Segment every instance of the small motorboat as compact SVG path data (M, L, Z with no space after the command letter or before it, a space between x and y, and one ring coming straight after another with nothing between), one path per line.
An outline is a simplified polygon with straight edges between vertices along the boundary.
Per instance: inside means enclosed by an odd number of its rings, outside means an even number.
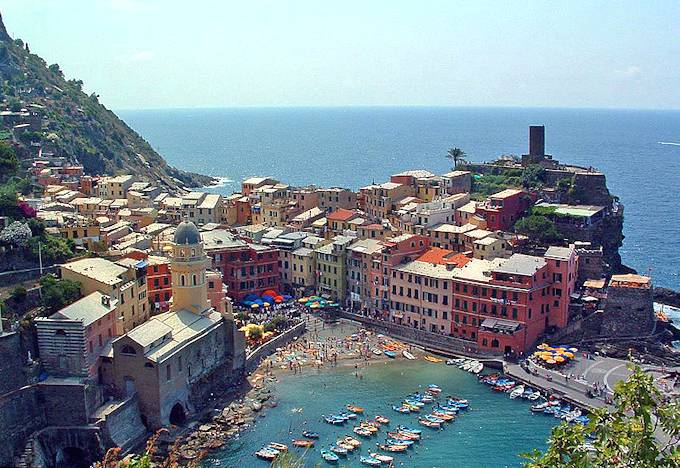
M406 359L410 360L414 360L416 359L414 355L408 351L403 349L402 354Z
M430 420L420 418L418 421L420 424L429 428L437 428L437 429L441 427L441 423L437 422L429 421Z
M540 412L540 413L544 412L547 407L553 406L553 403L549 401L544 401L544 402L537 404L531 406L530 410L533 412Z
M379 430L378 426L366 422L362 422L359 427L360 427L367 430L372 434L378 432Z
M353 428L353 432L358 435L364 437L370 437L372 436L372 432L367 429L360 426L357 426Z
M441 424L442 422L443 424L444 420L435 416L431 415L425 415L424 418L425 419L428 421Z
M338 455L345 456L347 455L350 450L345 445L345 447L338 445L331 445L329 448L330 451Z
M364 413L364 408L355 405L349 404L346 407L348 411L352 412L353 413L361 414Z
M343 450L343 449L347 451L348 452L352 452L356 447L350 444L348 444L342 441L343 440L338 440L335 445L338 449Z
M268 461L272 461L281 453L275 450L264 447L261 449L254 453L259 458Z
M405 445L397 445L381 444L377 444L378 448L384 451L389 452L404 452L409 448Z
M320 435L318 433L310 431L303 431L302 434L305 438L310 439L319 439Z
M528 400L533 401L538 400L541 396L541 395L540 391L534 391L532 394L527 397Z
M314 442L313 440L301 439L294 439L292 443L293 443L294 446L299 447L310 448L314 446Z
M588 416L582 415L576 418L575 418L573 422L577 424L585 425L589 424L590 420L590 419Z
M368 452L371 457L376 459L386 464L390 464L394 461L394 457L382 454L375 452L372 453Z
M415 441L420 440L420 436L421 435L412 433L404 432L388 432L388 436L393 439L397 439L410 440Z
M577 408L575 409L569 413L567 415L564 419L565 421L569 423L573 422L576 418L580 417L582 413L580 409Z
M456 406L446 405L436 405L438 406L434 409L438 412L455 416L458 412L460 408Z
M383 352L387 357L392 359L396 358L396 354L394 351L388 350L384 350Z
M427 391L434 394L438 394L442 391L440 387L434 384L429 384L427 388Z
M443 359L430 355L427 355L423 358L429 362L434 363L439 363L443 362Z
M422 430L415 428L411 428L406 426L400 425L398 425L397 428L398 431L407 433L418 434L418 435L422 434Z
M449 422L447 421L452 421L456 418L454 417L456 416L445 413L439 412L435 410L432 412L432 416L443 420Z
M345 423L346 419L341 418L334 416L322 416L323 420L328 423L330 424L337 425L341 425Z
M354 447L358 447L362 445L361 441L360 441L349 436L347 436L342 439L344 443L348 444Z
M412 405L407 403L404 403L403 406L407 408L410 412L420 412L421 408L420 407L416 405Z
M457 361L453 359L450 359L446 360L445 364L450 366L458 364L457 363Z
M342 411L335 416L338 416L340 418L347 419L345 420L354 419L358 418L356 413L350 413Z
M410 409L404 406L399 406L393 405L392 408L395 411L403 414L407 414L410 413Z
M515 399L519 397L523 394L524 390L524 386L523 385L519 385L510 392L510 399Z
M425 403L419 400L412 398L408 398L403 401L407 404L413 406L423 407L425 404Z
M401 439L393 439L391 438L386 440L387 445L405 445L408 447L412 446L415 442L411 440Z
M389 424L390 423L390 419L384 416L380 415L376 415L374 419L379 423L385 425Z
M321 457L327 462L331 463L335 463L339 461L339 456L331 451L322 449L320 453L321 453Z
M361 456L359 461L363 464L371 466L377 466L381 465L381 461L375 458L368 456Z
M382 355L383 351L377 348L374 348L372 351L373 354L377 356L378 356Z
M272 442L268 444L267 448L269 448L282 452L288 451L288 447L284 444L276 443L277 442Z
M474 374L479 374L483 371L484 367L484 364L480 362L477 362L475 365L470 368L470 372Z

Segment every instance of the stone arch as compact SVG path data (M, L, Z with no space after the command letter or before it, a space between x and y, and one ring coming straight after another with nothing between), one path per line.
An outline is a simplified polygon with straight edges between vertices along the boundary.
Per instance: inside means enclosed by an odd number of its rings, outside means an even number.
M499 347L499 343L498 339L496 339L494 338L491 343L491 345L494 349L495 348Z
M180 282L181 286L185 286L185 277L182 273L182 275L180 275Z
M169 417L169 422L174 425L181 426L185 423L187 418L185 409L181 403L177 402L172 408Z
M194 274L192 276L192 285L195 286L197 285L197 276L198 275Z

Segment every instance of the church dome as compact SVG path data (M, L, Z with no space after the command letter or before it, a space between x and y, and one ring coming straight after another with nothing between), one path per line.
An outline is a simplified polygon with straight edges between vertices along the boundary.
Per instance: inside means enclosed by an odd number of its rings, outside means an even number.
M180 245L188 245L199 244L201 241L200 233L198 229L194 223L189 221L183 221L178 225L174 235L174 243Z

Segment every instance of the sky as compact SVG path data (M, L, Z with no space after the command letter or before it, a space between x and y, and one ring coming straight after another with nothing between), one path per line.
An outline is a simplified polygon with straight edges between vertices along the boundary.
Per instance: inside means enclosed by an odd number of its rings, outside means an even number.
M680 1L629 1L567 0L557 1L351 0L240 0L0 0L0 11L10 35L28 42L32 51L51 63L58 63L68 78L83 79L87 92L96 92L105 105L117 109L255 106L470 106L680 108Z

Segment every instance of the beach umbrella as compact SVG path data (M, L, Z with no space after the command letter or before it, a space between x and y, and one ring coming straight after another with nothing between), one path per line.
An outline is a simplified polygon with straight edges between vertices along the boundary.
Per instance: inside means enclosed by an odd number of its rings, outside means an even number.
M254 301L260 298L259 297L259 296L255 294L251 293L249 294L247 294L244 298L245 301Z
M536 348L541 349L543 349L544 350L550 347L549 346L547 343L543 343L541 344Z
M561 356L557 356L556 358L555 356L555 361L560 363L565 362L565 358Z
M317 303L315 303L311 305L310 308L315 309L317 309L321 306Z
M574 354L571 352L565 352L563 355L566 357L570 359L574 357Z
M274 302L278 304L283 302L283 299L279 296L274 299Z
M253 309L256 309L260 307L259 304L254 303L249 306Z
M568 349L570 350L569 351L573 353L575 353L579 350L577 348L573 347Z
M546 359L546 363L551 364L555 364L556 362L556 361L552 359L548 359L547 361Z
M286 301L288 301L292 299L293 299L293 297L289 295L283 295L283 299Z
M305 297L298 299L297 303L304 303L308 302L310 298L306 297Z
M270 303L268 302L264 302L263 305L265 307L269 307L270 305Z

